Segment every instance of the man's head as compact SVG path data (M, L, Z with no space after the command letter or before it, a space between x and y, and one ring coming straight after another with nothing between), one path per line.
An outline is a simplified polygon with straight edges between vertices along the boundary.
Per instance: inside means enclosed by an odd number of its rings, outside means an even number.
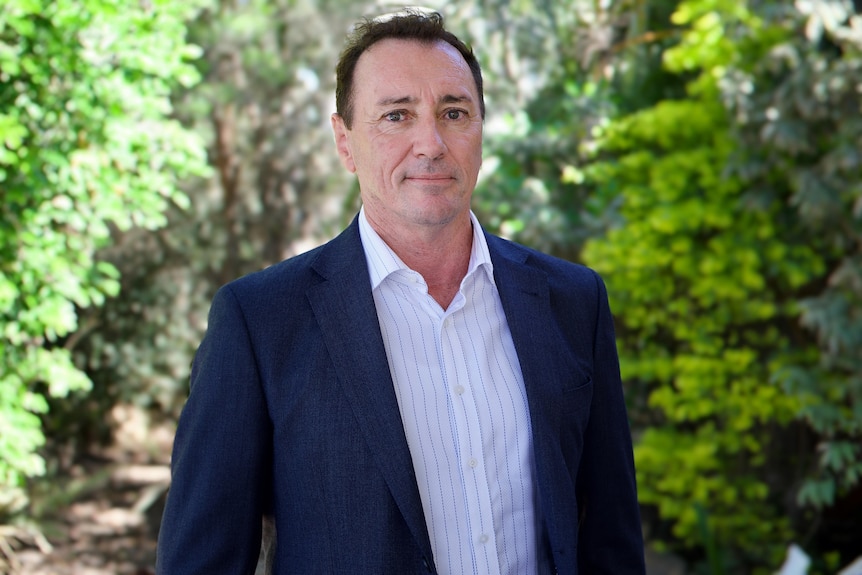
M339 111L331 117L337 151L344 167L358 178L365 213L375 229L398 230L407 237L420 229L446 230L450 223L468 226L470 201L482 162L483 104L480 90L481 80L475 58L465 46L443 29L439 16L412 13L407 15L365 24L364 29L351 43L339 65Z
M389 17L363 21L357 25L349 37L336 67L336 111L348 129L352 129L353 117L354 74L357 63L364 52L377 42L387 39L409 40L428 44L443 41L455 48L465 60L471 71L477 90L482 119L485 115L482 73L478 61L470 48L453 34L444 28L443 18L438 12L429 13L414 11L408 11Z

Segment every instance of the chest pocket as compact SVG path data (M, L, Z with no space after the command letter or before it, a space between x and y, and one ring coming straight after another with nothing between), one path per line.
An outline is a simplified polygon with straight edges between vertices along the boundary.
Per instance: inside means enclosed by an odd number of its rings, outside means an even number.
M564 414L571 415L576 415L585 417L589 414L593 391L593 383L591 378L587 378L586 380L578 383L573 386L564 388L562 392L561 404L561 410Z

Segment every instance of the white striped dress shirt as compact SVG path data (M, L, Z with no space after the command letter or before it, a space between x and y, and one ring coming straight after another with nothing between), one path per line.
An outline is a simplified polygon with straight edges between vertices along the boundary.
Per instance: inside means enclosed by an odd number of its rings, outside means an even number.
M360 233L369 269L374 299L406 436L412 459L437 569L441 575L521 575L537 573L538 510L529 413L521 370L493 276L493 269L486 240L472 212L473 240L468 272L448 309L444 310L429 294L423 276L407 267L371 227L361 209L359 219Z

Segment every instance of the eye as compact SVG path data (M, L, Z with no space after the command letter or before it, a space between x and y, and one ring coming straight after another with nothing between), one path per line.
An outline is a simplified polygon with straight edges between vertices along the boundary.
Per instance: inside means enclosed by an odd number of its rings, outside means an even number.
M401 122L406 118L406 114L402 111L393 111L391 112L387 112L384 116L385 119L390 122Z
M457 120L464 119L467 115L464 110L456 109L446 110L445 115L446 119L453 120Z

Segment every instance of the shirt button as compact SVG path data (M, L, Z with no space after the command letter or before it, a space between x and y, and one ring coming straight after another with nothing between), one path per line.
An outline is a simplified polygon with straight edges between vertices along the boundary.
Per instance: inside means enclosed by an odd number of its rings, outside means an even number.
M464 393L465 389L462 385L459 385L455 386L454 390L457 395L461 395Z
M468 466L472 468L475 468L478 464L478 460L477 462L476 458L470 458L468 461Z
M481 534L479 538L479 542L484 545L485 544L487 543L489 539L488 535L484 534Z

